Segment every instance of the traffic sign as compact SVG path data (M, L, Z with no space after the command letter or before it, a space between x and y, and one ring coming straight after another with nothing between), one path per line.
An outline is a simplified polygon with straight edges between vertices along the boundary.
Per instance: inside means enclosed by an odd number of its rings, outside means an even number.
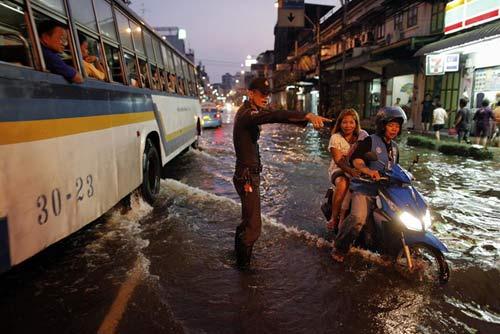
M304 0L283 0L282 7L280 8L287 9L304 9Z
M278 27L303 27L304 25L304 9L288 9L280 8L278 12Z

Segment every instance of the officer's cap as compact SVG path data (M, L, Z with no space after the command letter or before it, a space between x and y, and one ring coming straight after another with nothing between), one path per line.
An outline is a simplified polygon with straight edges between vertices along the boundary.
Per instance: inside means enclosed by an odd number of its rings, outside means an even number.
M265 95L271 94L270 93L270 85L268 79L260 77L261 78L256 78L251 81L248 88L250 90L256 90L260 92Z

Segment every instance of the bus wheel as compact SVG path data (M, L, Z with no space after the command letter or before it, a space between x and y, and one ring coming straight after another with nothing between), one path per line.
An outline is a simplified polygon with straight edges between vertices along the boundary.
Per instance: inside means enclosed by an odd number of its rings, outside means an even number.
M142 198L151 205L153 205L159 193L160 189L160 180L161 166L159 154L156 148L153 144L150 139L147 139L144 151L143 158L143 181L141 187Z

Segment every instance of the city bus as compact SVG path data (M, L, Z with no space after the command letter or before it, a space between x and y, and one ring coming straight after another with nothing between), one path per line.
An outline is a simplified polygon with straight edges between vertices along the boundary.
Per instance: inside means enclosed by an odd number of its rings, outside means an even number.
M7 270L90 223L138 189L146 201L153 203L158 195L162 166L197 142L201 126L201 109L197 92L196 71L192 61L175 49L120 0L0 0L0 273ZM62 23L66 28L63 44L65 49L60 58L84 77L84 82L80 84L69 82L60 75L48 71L38 31L43 23L51 20ZM98 80L87 75L81 48L82 38L87 41L89 51L101 65L103 76Z

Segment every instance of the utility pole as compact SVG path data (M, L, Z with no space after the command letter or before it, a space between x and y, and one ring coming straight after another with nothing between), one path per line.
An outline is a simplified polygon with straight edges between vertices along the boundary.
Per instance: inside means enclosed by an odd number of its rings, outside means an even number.
M343 48L342 59L341 84L341 109L345 108L345 69L346 47L346 43L347 39L345 30L347 25L347 15L348 9L347 7L349 0L341 0L342 8L343 12L342 27L343 32L342 33L342 44Z

